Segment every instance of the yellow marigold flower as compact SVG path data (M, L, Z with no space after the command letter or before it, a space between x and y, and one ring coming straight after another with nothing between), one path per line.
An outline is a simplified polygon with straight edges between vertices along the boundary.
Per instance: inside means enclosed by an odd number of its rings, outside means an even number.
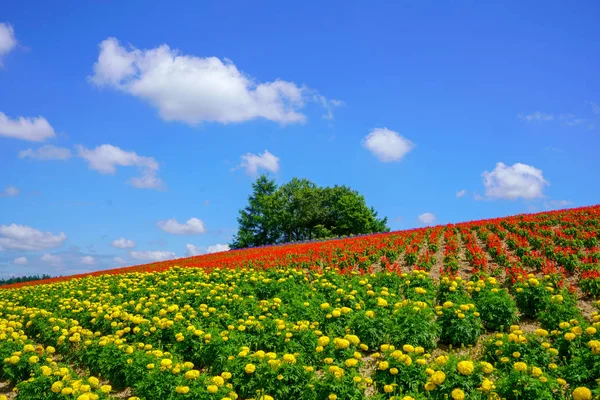
M569 332L564 335L565 340L570 341L574 340L576 337L577 336L573 333Z
M493 382L486 378L484 378L481 385L481 390L485 392L488 392L494 389L494 387Z
M389 367L389 363L386 361L382 361L378 363L378 369L381 370L387 370Z
M217 393L219 389L218 386L214 385L211 385L207 386L207 391L212 394Z
M99 381L98 378L92 376L88 378L88 381L92 387L97 387L99 385Z
M245 371L247 374L251 374L254 373L256 368L255 365L251 364L247 364L245 367Z
M534 377L540 377L543 373L543 371L538 367L533 367L531 373Z
M565 386L567 383L564 379L560 378L558 378L557 377L556 382L562 386Z
M76 400L90 400L90 396L87 394L82 394L76 398L78 399Z
M445 365L448 360L448 358L449 357L441 355L443 356L438 356L435 361L437 364L441 365Z
M176 389L176 393L183 394L187 394L189 392L190 388L187 386L177 386Z
M452 399L457 400L461 400L465 399L465 394L461 389L455 388L451 393Z
M493 365L487 362L481 362L480 364L482 368L482 371L487 374L491 373L494 369Z
M592 398L592 393L589 388L583 387L579 387L574 390L572 394L573 396L573 400L591 400Z
M73 389L69 387L68 387L61 389L61 394L65 395L69 395L73 393Z
M53 383L51 387L51 391L55 393L60 393L63 387L63 383L61 381L57 381Z
M411 345L407 344L403 346L403 351L409 353L413 353L415 352L415 348Z
M431 391L435 389L436 387L436 385L432 382L428 381L424 386L425 390L427 391Z
M430 378L430 381L436 385L440 385L444 382L446 378L446 374L442 371L437 371L433 373Z
M358 364L358 360L354 358L350 358L345 361L345 365L348 367L353 367Z
M397 368L390 368L390 370L389 370L392 375L397 375L399 371Z
M318 342L319 346L325 347L330 342L330 338L327 336L322 336L318 338Z
M100 391L103 393L107 394L111 392L112 390L112 386L110 385L103 385L100 387Z
M328 396L328 400L337 400L337 395L333 394L331 394Z
M394 389L395 388L391 385L384 385L384 392L387 393L391 393Z
M230 372L226 371L225 371L221 373L221 377L222 377L226 380L227 380L231 379L232 375ZM199 375L199 370L198 373Z
M516 371L523 372L527 370L527 364L523 362L518 362L514 363L513 367Z
M225 381L223 377L219 376L213 376L211 380L214 385L220 386L224 385Z
M585 328L587 329L585 330L588 335L592 335L596 334L597 330L595 327L587 327L589 328Z
M148 364L147 364L146 368L149 370L150 370L154 369L155 365L152 363Z
M460 361L457 366L458 371L462 374L465 375L470 375L474 370L474 366L473 362L469 360L470 361Z

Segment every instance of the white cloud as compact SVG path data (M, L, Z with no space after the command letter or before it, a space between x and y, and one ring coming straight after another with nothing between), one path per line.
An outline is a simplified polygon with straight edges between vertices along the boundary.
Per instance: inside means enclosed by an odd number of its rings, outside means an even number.
M548 210L553 209L558 209L565 208L573 204L573 202L572 201L564 200L549 200L551 201L544 202L544 208Z
M554 116L551 114L545 113L538 111L528 114L524 114L522 113L518 114L519 118L528 122L539 122L550 121L554 120Z
M317 94L313 96L314 100L322 105L326 112L322 117L323 119L332 120L334 119L333 109L337 107L341 107L345 105L344 101L336 100L329 100L323 96Z
M25 225L18 225L14 224L0 226L0 251L9 250L18 250L37 251L46 249L59 247L66 239L66 235L62 232L56 235L49 232L45 233Z
M598 103L593 102L589 102L590 106L591 105L593 113L596 114L600 114L600 104Z
M126 260L125 260L121 257L114 257L113 260L116 264L121 265L123 265L127 264Z
M213 253L226 251L230 250L229 245L225 244L217 244L209 246L206 248L202 248L198 246L191 244L186 244L186 255L190 256L194 256L204 254L209 254Z
M426 225L430 225L434 223L436 220L436 218L434 214L427 212L418 216L419 221L424 224Z
M498 162L495 169L492 172L484 171L482 175L487 197L490 198L513 199L521 198L528 199L543 197L543 188L549 184L543 177L543 172L535 167L520 163L516 163L511 166L506 166L503 162Z
M575 126L587 123L588 121L589 120L583 118L579 118L576 116L572 114L561 114L559 117L566 125L571 126Z
M40 260L53 266L61 266L62 264L62 257L48 253L44 253L40 259Z
M140 170L142 176L133 178L128 181L129 184L137 188L158 189L163 188L164 184L162 180L155 176L159 169L159 164L154 158L150 157L140 156L133 152L128 152L109 144L105 144L99 146L92 150L80 145L76 146L78 156L84 159L88 162L89 168L97 171L103 174L114 174L116 171L116 167L121 166L127 167L131 166L136 167Z
M0 23L0 66L2 66L2 57L12 51L16 47L17 43L15 36L13 27L7 23Z
M175 258L175 253L166 251L130 251L130 256L136 260L149 261L161 261Z
M19 152L19 158L30 158L40 160L67 160L72 157L71 150L67 148L63 148L50 145L45 145L35 150L30 148Z
M396 132L385 128L375 128L364 138L362 145L370 151L382 162L391 162L400 160L409 152L414 149L415 145L409 140L403 137Z
M18 257L13 260L13 264L18 265L26 265L28 261L26 257Z
M39 116L30 118L24 117L19 117L16 119L12 119L0 111L0 136L2 136L35 142L42 142L49 138L55 137L56 135L53 128L44 117Z
M206 121L222 123L233 123L262 118L282 124L304 122L307 118L300 111L308 100L323 105L323 101L315 91L288 81L276 80L269 82L259 82L238 70L231 60L212 57L199 57L191 55L184 55L164 44L152 49L140 50L130 46L122 47L116 38L108 38L99 44L100 51L98 59L93 68L93 75L89 77L91 82L100 87L107 86L142 99L157 108L161 117L168 121L179 121L193 125ZM338 105L339 101L329 101L324 99L328 117L332 107Z
M459 198L463 197L467 194L467 190L463 189L464 190L461 190L456 193L456 197Z
M229 251L230 250L229 245L225 244L217 244L209 246L208 247L206 253L214 253L218 252Z
M83 256L82 258L81 256L80 262L85 265L94 265L96 261L95 261L94 257L90 256Z
M20 190L14 186L10 185L12 186L8 186L1 192L0 193L0 197L14 197L19 195L20 194Z
M186 244L186 255L190 256L194 256L198 255L203 254L203 252L201 248L192 244Z
M279 158L272 154L266 149L262 154L257 155L252 153L247 153L241 156L242 162L234 169L244 168L247 174L253 176L257 174L259 169L266 170L275 173L279 170Z
M134 240L130 240L123 237L120 238L112 241L111 245L116 248L124 249L136 247L136 243Z
M479 201L485 200L484 197L477 193L474 193L474 200Z
M185 235L190 235L201 234L207 231L204 223L202 220L193 217L189 219L183 224L174 219L169 219L165 221L160 221L156 224L160 229L164 231L172 234Z

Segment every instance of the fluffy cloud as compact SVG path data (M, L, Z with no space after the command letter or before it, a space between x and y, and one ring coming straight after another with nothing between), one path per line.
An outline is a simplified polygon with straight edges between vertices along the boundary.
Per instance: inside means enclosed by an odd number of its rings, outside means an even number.
M2 66L2 57L12 51L16 47L17 43L15 36L13 27L7 23L0 23L0 66Z
M129 253L131 257L137 260L144 261L161 261L175 258L175 253L166 251L130 251Z
M12 186L8 186L1 192L0 193L0 197L14 197L19 195L20 194L20 190L14 186L10 185Z
M186 244L186 255L190 256L194 256L202 254L207 254L226 251L230 250L229 245L225 244L217 244L209 246L206 248L202 248L198 246L191 244Z
M80 262L85 265L94 265L96 261L95 261L94 257L90 256L84 256L80 258Z
M208 247L206 253L214 253L218 252L229 251L230 250L229 245L225 244L217 244L209 246Z
M518 114L519 118L528 122L539 122L550 121L554 120L554 116L551 114L545 113L538 111L528 114L524 114L522 113Z
M391 162L400 160L409 152L414 149L415 145L409 140L395 132L386 128L374 128L363 140L362 145L377 157L381 162Z
M203 254L203 252L201 248L192 244L186 244L186 255L190 256L194 256L198 255Z
M467 190L463 189L464 190L461 190L456 193L456 197L459 198L463 197L467 194Z
M482 175L487 198L513 199L522 198L527 199L531 199L543 197L543 190L545 186L549 184L543 177L542 171L532 166L521 163L516 163L511 166L506 166L503 162L498 162L495 169L492 172L484 171Z
M23 225L18 225L14 224L0 226L0 251L9 250L15 250L38 251L46 249L59 247L66 239L66 235L62 232L56 235L49 232L42 232L31 227Z
M18 257L13 260L13 264L18 265L26 265L28 261L26 257Z
M235 123L260 118L285 124L303 122L307 119L300 111L308 100L326 105L327 116L331 116L331 108L340 104L335 101L328 101L313 90L288 81L278 80L262 83L239 71L230 60L213 57L200 57L182 54L166 45L147 50L140 50L131 46L123 47L116 38L108 38L99 44L100 51L97 62L93 65L93 73L89 78L90 82L100 87L109 87L145 100L158 109L159 114L164 120L179 121L193 125L205 121L224 123Z
M159 164L154 158L150 157L140 156L133 152L128 152L109 144L105 144L99 146L92 150L80 145L75 146L79 156L87 161L90 169L95 170L103 174L115 174L117 166L130 167L137 167L142 176L133 178L128 181L129 184L137 188L152 189L161 189L164 185L163 181L155 175L159 169Z
M426 225L430 225L434 223L436 220L436 218L434 214L427 212L418 216L419 221L424 224Z
M253 176L257 174L259 169L266 170L275 173L279 170L279 158L272 154L266 149L262 154L257 155L252 153L247 153L241 156L242 162L235 169L241 168L245 169L247 174Z
M116 248L124 249L136 247L136 242L133 240L126 239L123 237L120 238L112 241L111 245Z
M46 161L47 160L69 160L72 156L71 151L67 148L63 148L50 145L45 145L35 150L30 148L19 152L19 158L29 158Z
M569 126L575 126L587 123L589 121L586 119L577 117L576 115L572 114L559 114L559 119Z
M30 118L24 117L19 117L15 119L11 119L4 113L0 112L0 136L2 136L35 142L42 142L48 139L56 136L55 132L53 128L44 117L39 116Z
M197 218L190 218L183 224L174 219L169 219L165 221L160 221L156 224L160 229L164 231L172 234L185 235L190 235L201 234L207 231L204 222Z
M61 266L62 264L62 257L58 256L59 255L54 255L50 253L44 253L40 259L43 262L49 264L53 266Z
M572 201L564 200L549 200L551 201L544 202L543 207L547 210L556 209L560 209L565 208L572 205L573 203Z
M124 265L128 262L121 257L114 257L113 259L114 263L118 264L119 265Z

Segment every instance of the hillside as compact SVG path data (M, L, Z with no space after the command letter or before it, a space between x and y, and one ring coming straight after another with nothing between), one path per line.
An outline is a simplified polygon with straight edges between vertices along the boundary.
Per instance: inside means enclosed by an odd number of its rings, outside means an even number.
M334 240L238 250L41 281L15 284L0 290L0 354L4 360L0 375L7 398L28 399L247 399L496 399L589 399L600 394L600 300L600 206L587 207Z

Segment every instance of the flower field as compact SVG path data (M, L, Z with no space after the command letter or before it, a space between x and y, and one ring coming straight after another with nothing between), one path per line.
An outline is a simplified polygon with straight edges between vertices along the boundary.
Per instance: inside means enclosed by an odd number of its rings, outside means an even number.
M2 399L144 399L149 400L320 399L512 399L516 400L561 399L587 400L600 397L600 206L574 209L328 241L240 250L89 274L6 286L0 293L0 381L4 382Z

